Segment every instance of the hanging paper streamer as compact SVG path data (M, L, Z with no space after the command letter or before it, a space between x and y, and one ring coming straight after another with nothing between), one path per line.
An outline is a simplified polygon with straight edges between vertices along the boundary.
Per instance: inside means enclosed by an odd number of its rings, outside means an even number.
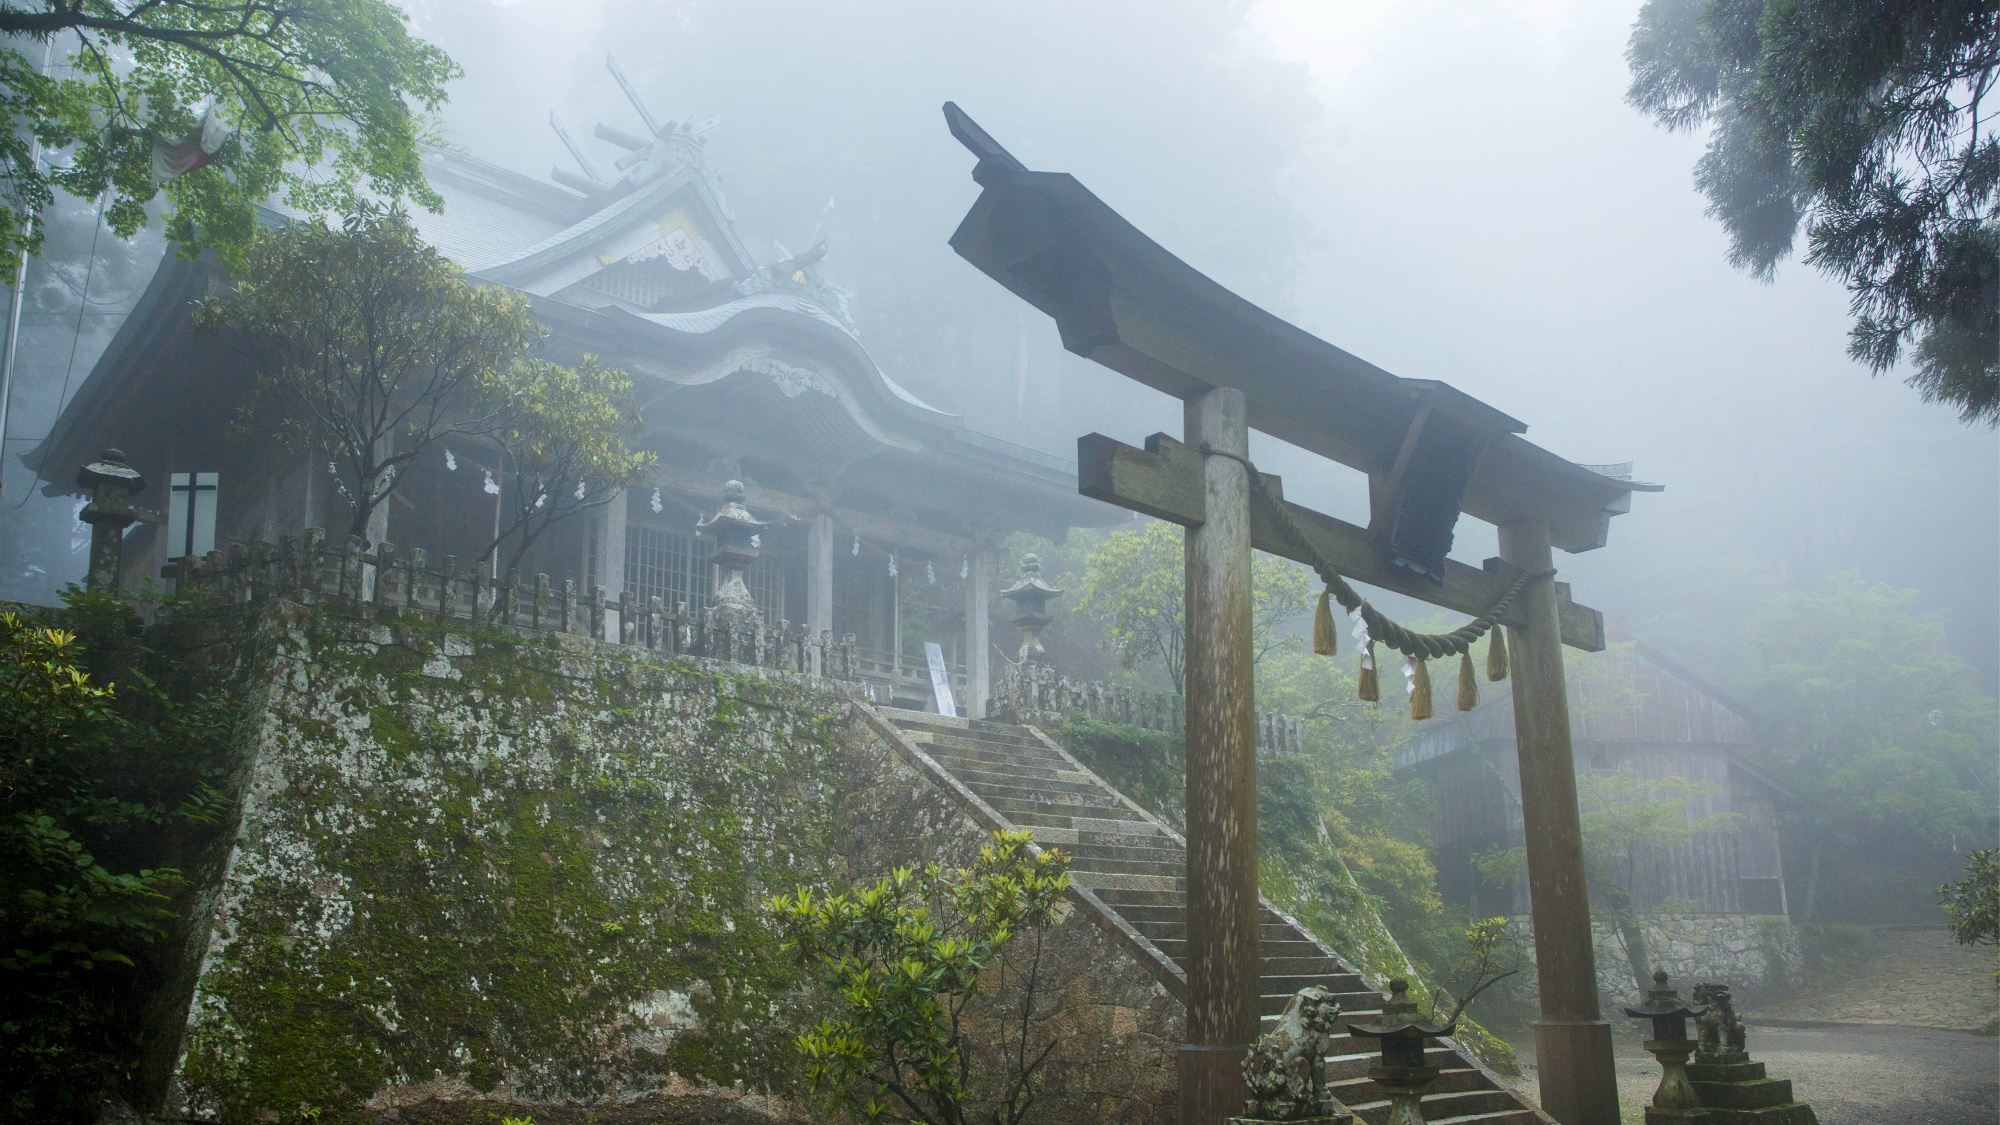
M660 514L663 510L663 504L660 490L656 487L651 494L650 507L655 514Z
M548 498L548 494L544 492L537 496L534 506L535 509L539 509L544 506Z
M482 486L482 490L485 494L498 496L501 491L499 484L494 479L490 470L484 470L484 482Z
M448 471L456 472L457 464L454 454L447 446L444 451L445 455L445 463Z
M861 544L857 534L854 538L851 552L851 556L858 557L861 548Z
M576 500L584 500L587 490L585 481L579 480L574 495Z
M936 584L936 576L934 566L932 562L926 561L926 576L928 584Z
M750 540L750 544L753 549L761 548L761 534L753 534Z
M962 559L959 575L960 579L965 581L969 576L969 556Z
M899 574L896 556L892 550L888 558L888 564L887 568L889 576L895 577Z

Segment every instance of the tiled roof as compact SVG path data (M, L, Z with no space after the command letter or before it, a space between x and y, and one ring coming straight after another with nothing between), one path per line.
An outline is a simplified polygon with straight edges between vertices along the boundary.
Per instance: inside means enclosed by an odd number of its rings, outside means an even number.
M438 176L432 183L446 201L441 214L412 207L409 216L423 238L471 273L520 256L526 249L560 231L559 224L542 215L512 206Z

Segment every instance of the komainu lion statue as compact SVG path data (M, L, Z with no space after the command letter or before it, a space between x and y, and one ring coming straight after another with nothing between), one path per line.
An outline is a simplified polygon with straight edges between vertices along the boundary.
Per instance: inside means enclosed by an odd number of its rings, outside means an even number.
M1697 1019L1699 1038L1697 1061L1704 1063L1733 1063L1747 1061L1746 1029L1734 1012L1731 992L1726 984L1696 983L1691 991L1694 1005L1707 1009Z
M1324 1063L1330 1041L1336 1033L1340 1006L1327 989L1313 985L1295 994L1274 1028L1260 1038L1243 1061L1242 1071L1251 1095L1240 1121L1296 1122L1349 1116L1327 1090Z

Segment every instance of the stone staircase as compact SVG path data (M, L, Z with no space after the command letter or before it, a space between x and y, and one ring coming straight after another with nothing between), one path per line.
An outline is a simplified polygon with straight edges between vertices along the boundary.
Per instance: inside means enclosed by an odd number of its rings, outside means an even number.
M1037 843L1071 855L1076 896L1085 908L1102 912L1101 920L1175 996L1185 997L1185 843L1177 833L1116 791L1036 728L988 721L957 719L891 708L872 708L883 724L893 727L917 759L913 763L953 792L975 817L994 827L1030 830ZM1268 1026L1300 988L1319 984L1337 995L1343 1010L1342 1025L1380 1011L1384 998L1354 967L1295 920L1266 902L1261 906L1262 1012ZM1502 1086L1483 1066L1448 1041L1436 1041L1427 1052L1425 1061L1444 1070L1422 1102L1430 1125L1542 1125L1553 1120ZM1333 1093L1367 1125L1383 1125L1390 1109L1383 1093L1366 1073L1376 1056L1373 1042L1344 1033L1334 1041L1326 1069Z

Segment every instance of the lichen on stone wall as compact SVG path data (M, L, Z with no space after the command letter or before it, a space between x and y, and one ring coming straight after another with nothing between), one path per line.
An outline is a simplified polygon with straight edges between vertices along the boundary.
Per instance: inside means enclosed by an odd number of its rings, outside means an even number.
M332 1123L437 1094L547 1103L625 1097L679 1079L787 1092L791 1041L810 1002L759 905L774 890L831 883L845 874L833 821L840 790L837 732L847 701L781 677L686 663L637 664L624 652L565 639L440 633L435 623L379 624L319 616L266 617L266 659L237 844L223 879L213 934L194 997L176 1089L181 1108L228 1122L313 1117Z

